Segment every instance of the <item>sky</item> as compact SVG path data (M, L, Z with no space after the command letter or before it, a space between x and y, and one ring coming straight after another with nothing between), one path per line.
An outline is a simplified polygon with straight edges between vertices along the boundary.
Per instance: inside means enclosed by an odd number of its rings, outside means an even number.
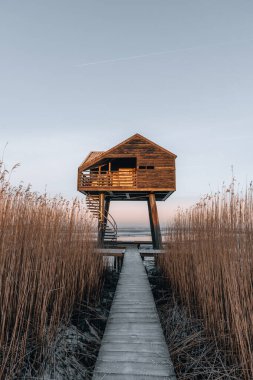
M31 183L34 190L40 192L47 191L50 195L61 194L70 199L78 195L76 188L77 167L91 150L107 150L135 133L139 133L177 154L177 191L165 202L160 202L158 206L162 225L174 215L177 207L188 207L196 202L202 195L220 188L223 182L229 183L233 171L239 183L244 187L253 177L253 0L89 0L12 0L8 1L0 0L0 155L9 169L16 163L22 164L12 175L11 179L14 184L21 182ZM147 224L146 203L115 202L111 210L119 225Z

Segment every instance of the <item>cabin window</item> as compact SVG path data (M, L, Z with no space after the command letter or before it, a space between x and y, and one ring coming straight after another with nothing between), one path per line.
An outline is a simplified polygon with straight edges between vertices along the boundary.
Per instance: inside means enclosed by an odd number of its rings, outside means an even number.
M111 162L111 170L114 171L118 171L118 170L123 168L128 169L134 169L137 167L136 158L137 157L125 157L123 158L110 158Z
M139 169L154 169L154 166L153 165L143 166L141 166L140 164Z

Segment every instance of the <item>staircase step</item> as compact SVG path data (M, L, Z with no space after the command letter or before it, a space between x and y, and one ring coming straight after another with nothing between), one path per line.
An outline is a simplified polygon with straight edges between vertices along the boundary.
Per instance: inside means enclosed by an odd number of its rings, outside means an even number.
M86 198L86 205L88 209L91 213L93 217L101 221L100 219L101 215L100 210L100 206L99 195L88 195ZM117 241L117 228L116 224L114 227L114 221L112 218L112 224L110 224L110 214L108 214L108 225L106 222L104 225L104 241L108 243L112 243Z

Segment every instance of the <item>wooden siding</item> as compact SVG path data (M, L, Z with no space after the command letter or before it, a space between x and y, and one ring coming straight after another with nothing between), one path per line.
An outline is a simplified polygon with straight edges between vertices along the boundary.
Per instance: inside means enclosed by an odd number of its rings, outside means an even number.
M162 169L158 169L148 170L150 169L143 170L141 169L137 170L137 188L171 188L175 189L175 170L173 170L165 168L160 168Z
M145 141L137 137L117 148L112 152L110 154L110 158L122 157L120 156L125 155L137 157L137 188L153 188L157 189L162 188L171 188L175 189L175 158L165 151ZM139 169L140 166L154 166L154 169Z
M136 157L137 161L136 174L136 182L133 182L136 190L139 189L148 189L154 191L158 191L161 189L166 189L176 191L175 155L153 143L139 135L135 135L123 143L109 150L107 155L105 151L100 160L99 159L92 165L96 164L96 166L100 165L107 160L118 158ZM90 187L87 182L85 186L81 174L83 170L79 170L79 175L78 188L82 191L86 188L88 192ZM109 190L110 184L109 182L107 186L102 186ZM116 182L114 187L113 183L111 186L115 192ZM129 189L128 182L125 187ZM119 190L124 190L121 185ZM148 166L154 168L147 168ZM86 165L86 170L88 169Z
M154 154L159 156L163 153L164 154L168 157L169 156L169 152L167 153L164 149L160 148L153 144L146 141L140 137L134 137L134 138L124 144L117 147L110 152L110 157L111 155L116 156L114 155L118 156L123 153L123 154L127 154L135 156L138 154L143 154L147 155L150 154ZM173 157L173 155L170 156Z

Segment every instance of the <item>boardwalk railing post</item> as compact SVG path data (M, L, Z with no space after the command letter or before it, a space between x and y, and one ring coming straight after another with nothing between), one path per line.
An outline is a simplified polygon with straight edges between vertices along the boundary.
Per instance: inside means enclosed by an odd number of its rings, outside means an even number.
M162 240L160 227L156 202L155 195L156 194L150 193L148 199L148 206L150 222L151 231L153 246L154 249L161 249L162 247Z

